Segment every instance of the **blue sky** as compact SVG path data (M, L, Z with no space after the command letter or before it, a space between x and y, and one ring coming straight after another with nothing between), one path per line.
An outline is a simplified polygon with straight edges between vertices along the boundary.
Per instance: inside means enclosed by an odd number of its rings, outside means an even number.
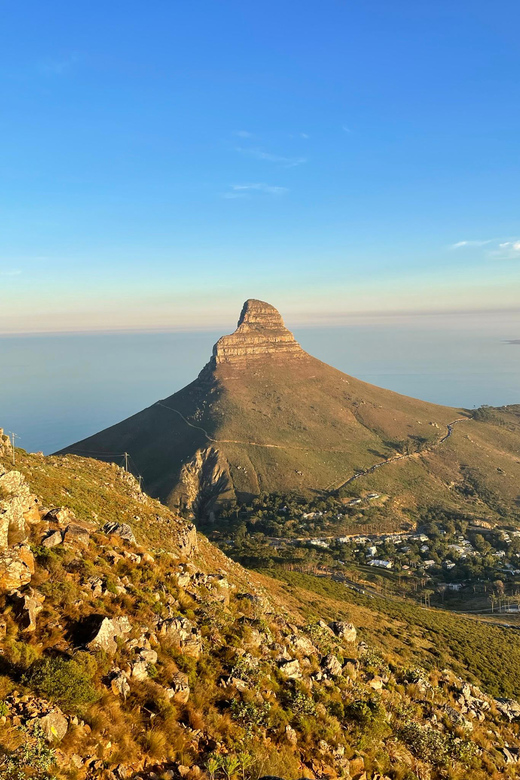
M383 313L503 310L520 308L519 138L520 124L520 7L517 1L327 0L148 0L0 1L0 333L51 331L217 327L249 297L268 299L296 323L336 324L349 316L367 318Z

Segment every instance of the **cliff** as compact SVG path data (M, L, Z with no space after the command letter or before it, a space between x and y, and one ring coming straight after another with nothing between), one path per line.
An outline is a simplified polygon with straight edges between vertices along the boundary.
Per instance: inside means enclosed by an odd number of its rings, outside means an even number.
M233 334L220 338L214 346L212 361L213 367L223 363L241 365L265 359L284 360L288 358L303 358L307 355L296 341L293 335L285 326L282 318L278 311L270 304L254 299L248 299L244 305L238 323L237 328Z

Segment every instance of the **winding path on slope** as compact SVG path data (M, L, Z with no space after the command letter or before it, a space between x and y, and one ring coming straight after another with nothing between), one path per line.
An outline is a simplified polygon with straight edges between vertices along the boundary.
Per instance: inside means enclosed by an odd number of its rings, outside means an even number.
M365 470L357 472L352 476L338 485L334 483L325 490L328 492L332 490L337 491L360 478L374 472L375 470L391 463L417 457L421 454L431 451L449 439L453 432L454 426L469 419L468 417L462 417L455 420L447 424L445 435L434 444L427 448L406 454L397 455L377 463ZM306 451L312 447L302 447L295 445L283 445L259 443L250 441L246 441L219 439L212 438L203 427L193 424L178 410L168 406L158 401L155 405L160 406L176 414L190 427L200 431L204 434L208 441L218 444L225 443L276 449L293 449ZM340 450L324 450L320 449L319 451L334 452L345 452Z
M377 469L394 462L417 457L422 454L433 450L446 441L451 437L455 425L468 420L468 416L454 420L446 425L446 434L434 444L422 450L418 450L411 453L398 455L392 457L377 463L365 470L357 472L351 477L335 487L332 485L326 490L332 490L337 491L360 478L374 472Z

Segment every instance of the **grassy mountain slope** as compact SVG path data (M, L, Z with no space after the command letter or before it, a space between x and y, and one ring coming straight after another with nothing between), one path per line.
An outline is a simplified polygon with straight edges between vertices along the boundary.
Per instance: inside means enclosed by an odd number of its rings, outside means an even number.
M415 508L418 504L447 503L456 506L477 504L485 514L513 510L518 502L520 478L520 419L518 407L486 411L474 418L469 412L420 401L357 380L319 361L296 346L294 353L277 356L276 350L261 354L264 342L270 346L270 331L257 323L254 337L263 340L255 355L214 358L192 384L117 425L68 447L65 451L120 460L122 452L130 452L134 469L143 476L146 491L171 506L186 505L206 514L218 498L243 500L262 493L296 491L303 494L338 489L356 473L404 453L406 457L381 466L356 481L350 487L382 492L398 499L403 507ZM220 341L233 342L236 333ZM463 420L450 428L454 420Z
M32 599L44 597L32 630L24 628L19 595L0 592L3 632L0 638L0 771L6 776L48 777L52 768L39 768L48 751L59 779L169 778L254 780L272 772L286 778L359 777L399 780L514 777L520 742L517 720L509 720L493 697L519 695L520 636L517 632L357 596L327 581L283 572L284 582L241 569L200 536L195 550L192 529L166 507L141 493L135 480L116 466L73 456L46 458L17 451L17 465L40 500L40 521L30 524L30 543L37 562L31 582L19 591ZM48 509L67 506L66 519L89 530L83 535L47 548L42 541L59 526ZM127 621L127 628L112 647L88 644L88 628L103 619ZM327 624L339 619L355 623L359 636L342 639ZM134 543L104 529L105 522L130 524L138 540ZM49 722L57 724L46 748L38 734ZM0 472L12 468L8 454L0 457ZM464 684L467 679L484 690Z

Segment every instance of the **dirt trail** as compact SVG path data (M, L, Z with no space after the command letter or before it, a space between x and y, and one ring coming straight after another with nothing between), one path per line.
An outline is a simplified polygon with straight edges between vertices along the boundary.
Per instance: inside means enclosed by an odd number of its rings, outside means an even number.
M377 469L394 462L418 457L424 453L430 452L437 448L440 444L444 443L452 435L454 426L459 423L467 420L471 418L463 417L465 418L459 418L446 425L447 430L445 435L435 443L425 449L406 454L397 455L375 464L367 469L363 471L358 472L345 481L335 487L332 485L326 490L339 490L354 481L373 472Z

